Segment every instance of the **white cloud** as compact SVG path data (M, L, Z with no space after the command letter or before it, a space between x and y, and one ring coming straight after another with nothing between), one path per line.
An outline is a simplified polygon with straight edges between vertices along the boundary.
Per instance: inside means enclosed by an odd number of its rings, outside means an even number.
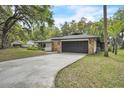
M70 16L66 15L68 16L64 17L66 16L58 17L53 18L55 19L55 23L58 27L61 23L62 25L65 21L70 22L73 20L79 21L81 18L82 17L84 17L88 19L88 21L96 21L100 19L100 17L101 19L103 15L103 11L102 7L94 6L69 6L66 8L71 9L69 10L74 12L74 15ZM117 10L119 8L108 8L108 13L112 13L112 12ZM107 16L110 17L110 15Z
M67 7L68 9L75 10L79 8L81 6L71 5Z

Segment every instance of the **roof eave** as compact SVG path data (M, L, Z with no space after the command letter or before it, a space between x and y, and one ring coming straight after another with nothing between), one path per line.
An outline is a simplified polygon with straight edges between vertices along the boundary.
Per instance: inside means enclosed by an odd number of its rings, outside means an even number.
M95 38L99 38L96 36L94 37L90 37L78 38L52 38L52 40L61 40L74 39L84 39Z

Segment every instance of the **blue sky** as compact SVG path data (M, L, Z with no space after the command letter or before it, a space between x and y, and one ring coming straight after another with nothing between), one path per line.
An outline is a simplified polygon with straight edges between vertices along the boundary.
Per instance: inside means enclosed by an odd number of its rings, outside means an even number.
M57 5L59 6L54 6L52 10L54 14L54 16L53 16L55 21L55 25L58 26L61 24L63 24L65 21L70 22L73 20L79 21L81 17L84 17L88 19L88 21L96 21L100 19L103 15L103 11L102 8L104 6L98 5L90 5L92 6L88 5L89 6L85 5L81 5L83 6L79 5ZM108 7L107 5L108 13L108 17L112 16L119 8L124 8L124 5L109 5Z

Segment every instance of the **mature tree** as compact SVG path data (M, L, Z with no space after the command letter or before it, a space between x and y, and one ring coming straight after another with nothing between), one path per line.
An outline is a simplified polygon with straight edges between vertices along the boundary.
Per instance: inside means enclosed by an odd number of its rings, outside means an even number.
M78 23L78 32L83 33L85 33L86 23L87 19L83 17L82 17L80 21Z
M61 24L61 29L63 36L71 34L70 33L70 24L67 22L65 22L62 26Z
M58 27L54 26L50 27L47 27L45 31L47 32L46 39L53 37L62 36L62 33Z
M10 30L17 22L19 23L23 23L23 26L30 28L31 28L33 23L37 24L42 27L47 23L48 25L52 25L53 24L52 13L50 9L50 6L27 6L19 5L15 5L13 6L0 6L1 18L0 18L2 21L0 24L1 26L2 24L1 28L2 34L2 42L1 46L2 44L1 48L5 48L6 47L7 35L12 30ZM5 19L3 16L1 15L5 15Z
M115 14L114 14L113 18L117 20L119 20L123 22L124 22L124 8L120 8L120 10L119 8ZM120 42L121 40L122 45L120 46L124 47L124 42L121 38ZM124 26L121 30L121 31L124 30Z
M112 37L113 41L113 53L114 51L117 56L117 47L119 43L118 41L118 37L120 32L124 27L124 25L123 21L115 19L110 19L109 21L108 32L109 30L109 35Z
M107 6L105 4L103 7L104 22L104 56L107 57L108 57L108 38L107 25Z
M99 36L102 42L103 40L104 42L104 32L103 23L103 19L100 20L91 24L90 28L89 26L90 30L89 29L88 34L93 35Z
M117 9L119 10L114 14L113 18L124 22L124 8L119 8L121 9Z
M75 20L72 20L70 23L70 32L71 34L78 33L79 33L78 30L78 26Z
M34 40L43 40L48 39L52 37L61 36L61 32L60 31L57 27L53 26L49 27L45 27L42 29L41 27L40 29L37 27L33 30L31 34L31 38L29 39Z
M113 51L113 53L117 54L117 48L119 44L120 39L119 41L118 38L119 40L119 35L122 30L123 28L124 30L124 9L120 9L112 16L114 17L109 19L109 24L108 28L109 34L112 38L113 43L112 41Z
M29 32L32 32L28 29L24 28L19 24L16 23L11 29L10 34L9 32L7 40L8 42L7 41L8 44L16 40L21 41L24 43L25 43L30 39L29 36Z

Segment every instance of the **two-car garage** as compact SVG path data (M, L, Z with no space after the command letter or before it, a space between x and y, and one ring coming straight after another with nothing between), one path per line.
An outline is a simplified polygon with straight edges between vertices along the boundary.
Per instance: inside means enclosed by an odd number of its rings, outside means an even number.
M92 54L96 53L97 49L97 38L99 38L95 36L83 35L72 35L68 36L58 37L52 38L52 50L55 51L59 52L59 53L63 52L67 52L80 53L85 53Z
M88 53L88 41L62 41L62 52L69 52L82 53Z

